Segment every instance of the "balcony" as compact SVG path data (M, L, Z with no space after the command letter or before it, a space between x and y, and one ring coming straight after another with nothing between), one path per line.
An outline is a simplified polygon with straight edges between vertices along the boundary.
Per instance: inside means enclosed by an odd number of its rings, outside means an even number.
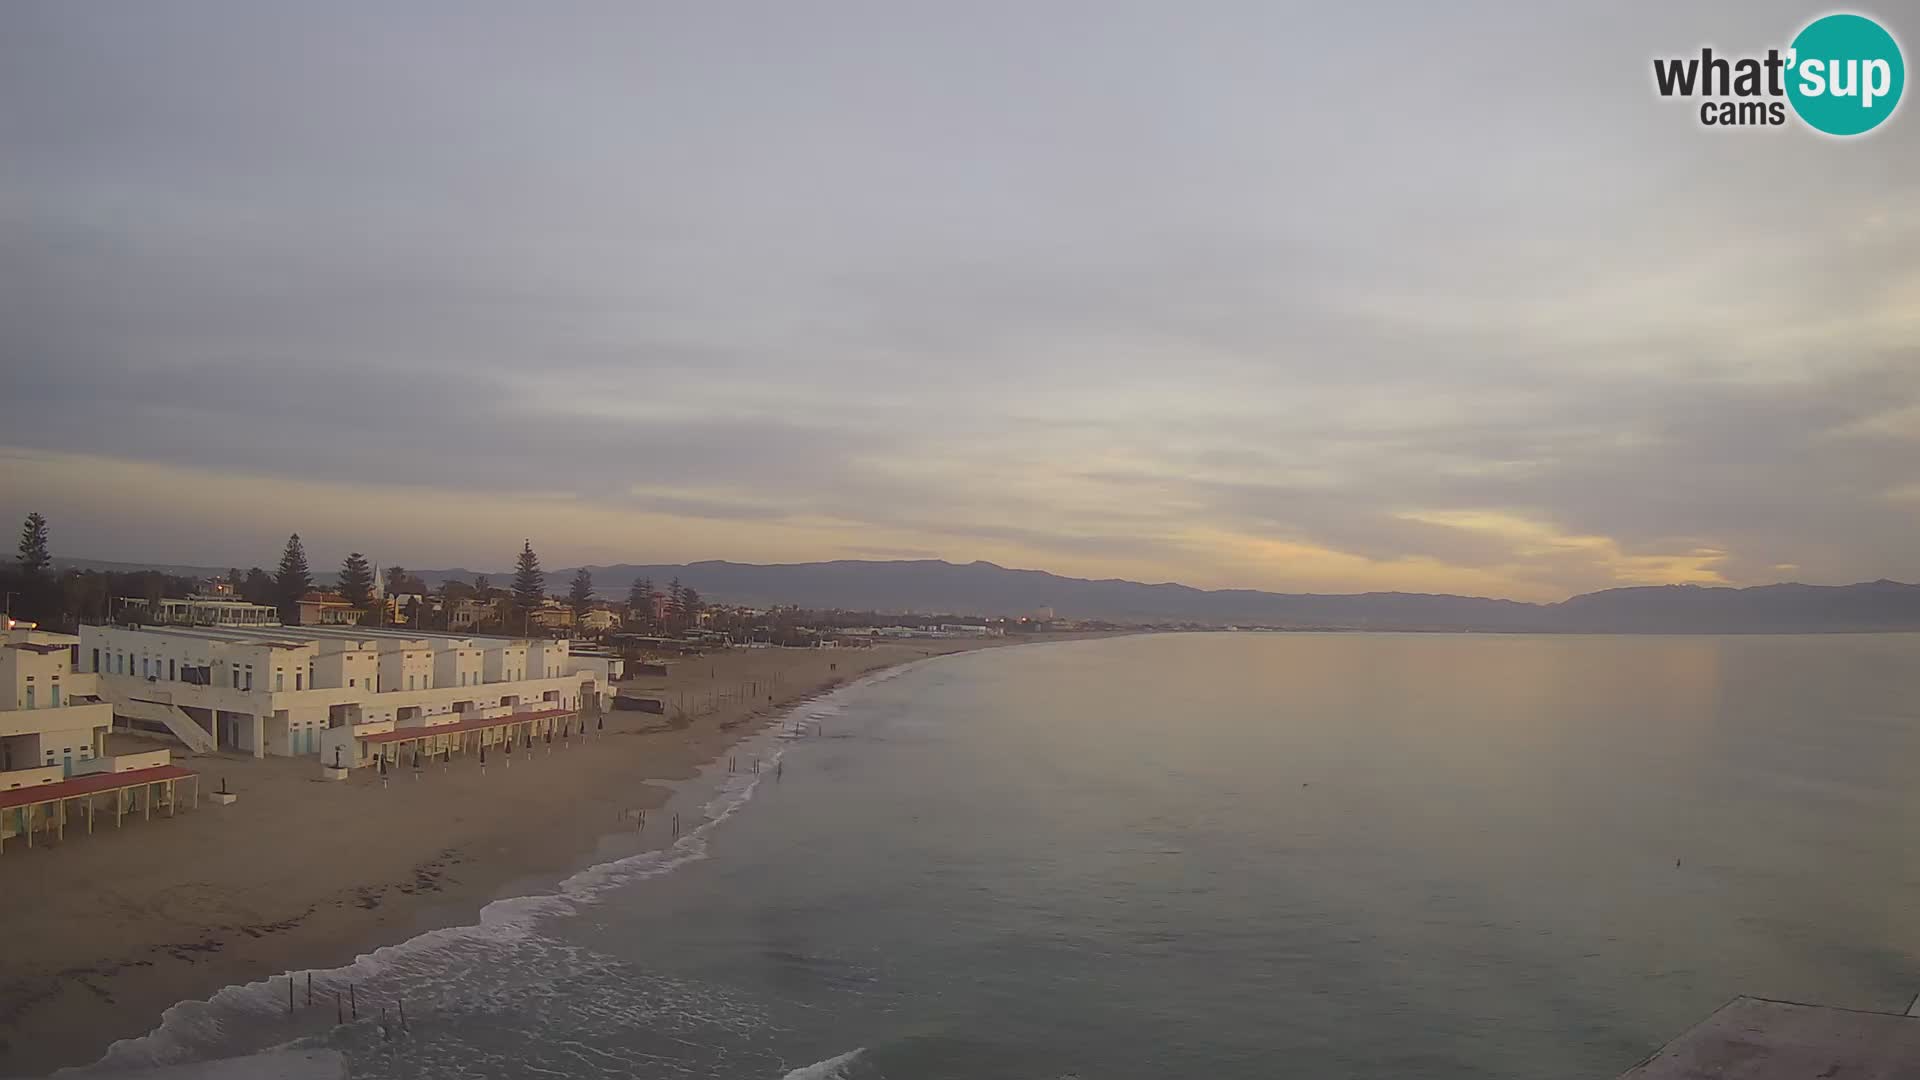
M113 714L111 705L106 702L0 711L0 737L67 731L85 728L111 727Z

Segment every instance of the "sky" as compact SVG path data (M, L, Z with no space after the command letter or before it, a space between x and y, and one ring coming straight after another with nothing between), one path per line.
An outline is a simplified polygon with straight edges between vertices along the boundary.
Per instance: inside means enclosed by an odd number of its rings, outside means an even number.
M1920 123L1911 102L1871 136L1835 140L1799 127L1714 130L1652 88L1653 57L1781 48L1820 9L1797 4L1045 2L82 3L12 0L0 13L0 514L46 513L61 556L270 567L294 530L322 568L357 549L388 565L505 569L526 537L548 564L885 558L979 559L1076 575L1293 591L1433 590L1544 601L1617 585L1920 580ZM1920 20L1888 3L1880 13L1914 60Z

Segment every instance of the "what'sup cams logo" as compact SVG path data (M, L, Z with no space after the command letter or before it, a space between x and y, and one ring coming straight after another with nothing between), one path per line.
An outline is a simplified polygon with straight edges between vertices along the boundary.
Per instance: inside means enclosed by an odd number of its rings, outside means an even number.
M1700 99L1698 121L1708 127L1775 126L1787 124L1790 108L1803 124L1828 135L1845 137L1865 134L1879 127L1895 112L1904 90L1905 72L1902 51L1891 33L1874 20L1858 14L1839 13L1822 16L1802 28L1785 50L1769 49L1765 56L1727 57L1703 47L1698 55L1653 60L1654 85L1662 98Z

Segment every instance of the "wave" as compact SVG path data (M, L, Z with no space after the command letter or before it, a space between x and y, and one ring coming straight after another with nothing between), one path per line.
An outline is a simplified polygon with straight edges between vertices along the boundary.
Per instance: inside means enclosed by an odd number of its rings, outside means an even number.
M788 1072L782 1080L841 1080L845 1075L845 1069L856 1061L866 1050L862 1047Z
M527 979L542 980L577 968L581 959L576 949L543 939L531 950L537 923L579 912L617 889L666 874L709 855L708 835L751 800L762 778L778 764L785 750L776 746L753 772L721 776L720 787L703 807L708 819L666 847L587 867L559 881L553 892L494 900L480 910L477 923L429 930L403 942L360 955L347 966L311 970L315 1000L322 1001L356 988L363 1003L360 1024L372 1026L378 1001L405 1001L431 1009L449 991L439 974L475 945L494 950L509 949ZM178 1002L164 1011L159 1024L145 1036L116 1041L91 1065L60 1070L55 1076L83 1076L97 1072L184 1063L298 1044L303 1037L287 1038L287 990L291 974L278 974L266 979L227 986L208 998ZM835 714L845 709L838 697L896 677L925 660L878 671L791 707L787 723L830 705ZM789 1075L830 1080L861 1051L857 1050ZM279 1037L261 1037L277 1029Z

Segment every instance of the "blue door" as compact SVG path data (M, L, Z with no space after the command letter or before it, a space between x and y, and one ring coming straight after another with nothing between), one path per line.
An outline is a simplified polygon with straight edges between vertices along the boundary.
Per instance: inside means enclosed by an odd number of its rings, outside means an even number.
M70 778L73 774L73 756L69 750L64 756L63 765L63 777Z

